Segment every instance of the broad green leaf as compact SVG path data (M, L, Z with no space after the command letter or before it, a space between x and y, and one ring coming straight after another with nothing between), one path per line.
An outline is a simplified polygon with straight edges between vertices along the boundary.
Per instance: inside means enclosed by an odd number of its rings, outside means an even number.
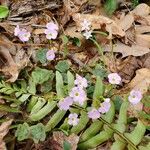
M68 141L64 141L63 144L63 150L71 150L71 145Z
M2 18L6 18L8 16L9 12L9 10L7 6L0 5L0 20Z
M15 135L17 137L18 141L22 141L23 140L28 139L30 132L29 125L26 123L22 124L19 124L16 132Z
M61 74L59 73L61 72L56 71L56 87L57 97L61 99L62 98L65 96L64 93L64 87L63 78Z
M48 80L51 76L52 72L50 69L50 71L46 69L42 69L38 67L32 72L32 76L33 82L35 82L37 84L41 84Z
M104 85L100 77L98 76L97 75L95 87L93 95L93 100L99 100L102 95L103 97L104 89Z
M38 143L40 141L44 141L46 137L45 128L45 126L41 123L37 123L39 124L30 127L31 137L34 141L36 143Z
M36 59L39 61L43 64L45 64L47 60L46 57L47 50L45 49L41 49L37 51L36 55Z
M62 60L64 61L59 61L55 67L56 69L57 70L63 73L65 73L70 67L70 66L67 60Z
M139 120L138 121L137 126L135 128L131 133L125 133L125 135L133 144L138 145L141 141L145 133L146 129L145 125Z

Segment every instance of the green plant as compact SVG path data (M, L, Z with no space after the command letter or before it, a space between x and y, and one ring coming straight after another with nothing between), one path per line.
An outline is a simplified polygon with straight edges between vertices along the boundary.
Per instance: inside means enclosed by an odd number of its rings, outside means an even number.
M93 94L92 102L90 104L85 104L85 106L81 107L77 105L73 105L69 111L60 110L57 106L57 102L67 96L70 91L74 86L74 76L69 70L67 73L67 85L63 80L62 74L56 70L56 87L56 93L52 92L48 93L48 95L39 95L37 92L33 94L27 89L29 83L22 80L18 83L11 84L1 81L0 86L0 90L1 96L8 101L11 107L11 104L16 104L17 109L19 110L21 104L26 104L27 106L26 112L28 113L27 119L28 123L19 124L16 132L16 138L20 141L30 138L36 142L45 140L46 133L55 130L61 130L68 135L73 133L81 136L80 137L78 148L81 149L85 149L94 148L101 144L110 140L112 141L112 145L110 149L113 150L119 149L120 150L127 149L131 150L132 149L137 150L138 148L142 150L143 149L149 147L149 145L144 147L140 144L143 140L146 128L142 121L138 120L136 124L130 132L127 127L129 126L133 126L132 124L127 122L128 117L127 114L127 109L129 105L129 101L125 100L120 104L119 109L115 107L114 103L112 100L110 110L105 114L101 116L98 120L93 121L88 118L87 113L88 108L90 105L94 105L94 107L98 107L103 99L104 94L106 94L105 85L99 76L97 76ZM41 74L41 69L38 68L33 71L31 76L34 83L38 84L42 84L49 79L49 71L43 71L47 74L44 74L44 79L42 78L43 72ZM68 125L67 120L68 115L68 111L77 113L80 117L78 125L72 127ZM48 122L44 125L37 122L49 116L51 116ZM36 76L37 69L40 73ZM63 147L69 147L65 143ZM31 123L36 125L28 125ZM119 110L119 115L117 114Z

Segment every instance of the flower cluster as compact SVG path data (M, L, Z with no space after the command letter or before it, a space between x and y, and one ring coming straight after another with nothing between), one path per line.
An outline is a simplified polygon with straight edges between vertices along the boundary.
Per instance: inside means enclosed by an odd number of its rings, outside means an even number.
M44 32L46 34L46 38L50 40L52 39L56 39L58 34L58 25L52 22L48 23L47 22L46 28Z
M92 37L91 23L91 22L85 19L84 19L82 23L81 24L81 31L84 31L83 36L85 36L86 39L88 39Z
M105 101L101 103L101 105L98 110L94 108L90 111L88 113L88 117L94 120L94 119L98 119L101 115L102 114L107 113L109 110L111 106L110 100L111 99L107 98L104 100Z
M14 33L14 35L18 37L22 42L24 42L28 41L31 35L30 32L29 32L25 29L20 29L19 25L18 24L15 28Z
M82 77L77 74L76 76L76 80L74 81L75 87L72 88L69 94L69 96L68 96L62 100L59 101L58 106L60 110L65 110L65 111L69 110L70 106L74 103L76 103L82 106L86 100L86 93L84 88L86 88L88 86L87 81L84 77ZM77 123L79 119L77 117L77 113L76 115L74 114L70 114L69 117L70 115L68 122L69 124L74 126L75 124L76 126L76 121Z
M58 25L52 22L48 22L50 23L47 23L46 28L44 32L46 34L46 38L50 40L52 39L56 39L58 34ZM18 36L19 39L23 42L24 42L28 41L31 35L32 34L25 29L20 29L19 25L17 25L14 31L14 35L17 36Z

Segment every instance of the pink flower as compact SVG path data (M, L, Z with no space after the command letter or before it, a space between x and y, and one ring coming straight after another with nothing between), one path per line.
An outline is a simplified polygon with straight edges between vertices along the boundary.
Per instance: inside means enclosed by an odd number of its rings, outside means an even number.
M81 28L82 26L81 31L86 30L90 30L91 24L91 22L85 19L84 19L82 23L81 24Z
M64 98L63 100L59 101L58 106L60 110L65 110L65 111L69 110L70 107L73 103L73 99L72 98L68 96L69 97Z
M57 38L58 32L55 30L53 30L45 29L46 38L50 40L52 39L56 39Z
M55 50L51 49L53 50L48 50L46 54L46 55L47 60L51 60L49 61L54 60L55 56Z
M86 78L81 77L80 75L76 74L76 81L75 79L74 84L82 88L86 88L88 86Z
M23 42L24 42L28 41L31 35L30 32L29 32L25 29L21 29L20 30L19 25L17 25L14 31L14 34L16 37L17 35L19 39Z
M104 113L108 112L111 106L110 99L108 98L106 98L102 104L101 102L101 105L99 109L97 110L101 113Z
M135 90L133 89L130 93L129 97L128 98L129 102L134 105L135 105L140 102L143 96L142 95L141 91L137 90Z
M29 31L28 33L27 30L23 29L19 32L19 36L18 34L19 39L23 42L27 42L29 39L31 35Z
M83 105L86 100L86 94L84 90L82 88L78 87L74 87L74 89L73 87L69 95L69 96L73 98L73 101L79 103L81 105Z
M97 119L101 116L100 115L99 111L94 108L92 110L88 112L88 117L92 119Z
M86 39L90 39L88 38L92 37L92 31L86 31L83 33L83 37L84 35Z
M69 115L68 118L68 124L71 125L76 126L77 125L79 121L78 116L76 113L73 113Z
M46 38L50 40L52 39L56 39L58 34L58 28L57 24L56 24L52 22L48 23L47 23L46 27L48 28L46 29L45 30Z
M47 23L46 27L48 28L46 29L53 30L58 30L58 25L52 22L48 22L50 23Z
M109 83L114 84L120 84L121 82L121 77L116 73L112 73L108 75L108 77Z

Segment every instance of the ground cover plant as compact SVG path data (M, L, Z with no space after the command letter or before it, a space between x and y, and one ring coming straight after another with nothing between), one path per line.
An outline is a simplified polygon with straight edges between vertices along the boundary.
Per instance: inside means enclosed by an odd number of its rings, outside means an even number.
M149 2L145 1L120 1L114 0L98 1L82 0L84 1L72 0L67 0L61 1L57 0L47 1L22 1L18 0L6 1L1 1L0 10L0 77L0 150L8 149L13 150L44 150L48 149L53 150L88 150L93 149L102 150L146 150L150 149L150 139L149 135L150 125L150 62L150 37L149 33L150 29L150 11Z

